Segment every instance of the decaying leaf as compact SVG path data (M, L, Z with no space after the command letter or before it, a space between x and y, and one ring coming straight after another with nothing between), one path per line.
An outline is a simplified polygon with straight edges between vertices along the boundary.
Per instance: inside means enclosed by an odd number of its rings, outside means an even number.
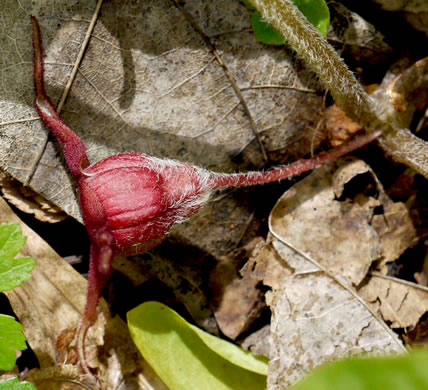
M363 130L362 126L352 120L335 104L334 104L325 110L325 115L326 127L329 137L330 143L334 146L340 145L351 137L356 133Z
M0 185L3 197L20 210L29 214L33 214L35 218L43 222L55 223L64 220L68 216L56 206L29 188L23 185L18 181L12 178L0 169Z
M275 239L273 246L283 262L277 264L278 268L284 267L283 263L294 269L293 274L283 278L281 287L267 294L267 301L272 311L270 342L270 359L268 382L268 389L281 389L298 381L315 367L328 360L360 353L381 353L395 351L405 351L400 342L389 330L368 308L363 301L302 255Z
M353 286L358 286L366 279L368 271L376 261L381 263L382 255L390 253L394 259L414 241L414 232L407 214L387 197L382 187L368 166L360 160L345 159L320 168L286 192L273 209L270 218L270 230L273 236L273 255L262 251L253 261L254 273L259 277L263 277L264 283L273 288L267 295L267 301L272 311L269 388L278 389L295 382L315 366L329 359L362 352L379 353L404 350L402 344L389 328L354 291ZM374 216L387 217L388 233L396 239L384 239L385 232L373 225ZM400 218L388 218L388 212L399 214ZM400 230L404 224L412 233ZM394 246L397 239L400 243Z
M234 339L247 329L254 319L258 318L265 307L262 291L256 287L260 281L255 278L251 272L242 272L239 275L239 270L244 262L250 257L255 246L262 239L255 239L246 246L232 253L231 255L220 258L219 262L210 274L210 290L212 296L211 303L213 305L215 317L221 331L229 338Z
M331 27L329 30L328 37L333 44L340 45L341 49L349 54L358 61L367 61L370 63L378 63L386 60L393 53L393 49L385 42L385 38L380 31L378 31L374 25L370 23L358 14L349 10L342 4L338 2L331 2L329 6L331 14Z
M37 264L32 273L31 279L22 285L6 293L14 311L22 324L27 341L36 355L41 369L51 368L63 363L64 354L73 362L72 347L63 343L63 338L70 333L70 327L77 327L82 315L86 296L86 280L59 256L35 233L16 216L4 200L0 197L0 220L19 224L28 240L21 253L36 258ZM121 385L123 389L135 383L142 382L150 383L153 389L166 389L140 355L129 336L126 324L118 318L106 320L105 315L101 313L88 338L87 349L90 361L97 365L101 381L112 388ZM100 347L108 357L105 361L100 352ZM105 303L101 303L105 313Z
M390 101L396 111L403 112L409 110L412 114L415 109L423 109L428 102L428 58L425 58L418 61L395 78L388 86L386 90L387 95L390 97Z
M56 103L60 100L67 82L73 81L69 95L61 111L63 118L83 139L88 148L89 159L94 162L118 152L145 152L155 156L175 158L220 171L244 170L249 166L262 166L263 159L249 118L223 69L199 35L170 0L131 3L118 0L104 2L87 47L81 47L97 2L84 0L69 4L22 0L18 8L14 0L0 1L0 9L5 25L0 34L2 43L0 98L1 125L0 146L1 150L0 165L21 182L28 185L75 218L81 218L72 184L56 145L48 141L47 132L38 120L33 105L30 14L37 16L44 36L46 68L47 92ZM220 57L227 66L244 98L267 153L279 160L294 160L309 152L313 129L320 118L322 97L313 92L319 85L312 73L300 66L290 52L258 43L250 31L250 12L239 1L217 0L208 3L186 2L183 6L215 46ZM213 254L216 248L237 241L251 212L230 195L213 204L212 209L197 215L195 224L179 226L183 237ZM81 49L84 55L74 80L69 79ZM232 231L228 224L237 226ZM233 210L228 215L224 210Z
M362 287L358 289L358 293L370 304L373 310L381 314L382 318L393 328L412 329L417 325L422 316L428 312L428 288L407 282L407 283L395 278L387 278L382 275L373 275Z
M343 166L336 175L337 185L333 183L332 174L338 166L336 164L322 168L297 184L284 194L273 210L271 216L271 228L282 237L287 237L287 242L292 243L294 247L300 248L332 271L339 273L353 284L358 285L364 278L372 262L380 258L381 249L377 234L369 223L373 215L374 209L380 205L380 201L373 197L364 195L360 201L353 201L346 196L340 201L345 183L353 177L368 172L369 168L361 162L354 161ZM352 252L352 263L348 260ZM368 184L363 183L363 188Z

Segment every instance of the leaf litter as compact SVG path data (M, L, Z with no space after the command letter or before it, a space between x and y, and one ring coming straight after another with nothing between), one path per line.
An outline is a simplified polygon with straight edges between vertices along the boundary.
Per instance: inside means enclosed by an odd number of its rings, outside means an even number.
M277 286L274 288L279 289L282 285L282 279L277 275L282 275L285 279L285 275L286 273L288 277L289 276L293 275L293 271L292 267L288 265L284 265L281 269L282 269L282 272L277 274L276 278L276 282L273 281L275 278L271 276L270 279L269 283L273 283L273 286ZM358 267L351 272L347 272L347 277L351 277L356 279L354 280L359 280L364 273L361 269L359 273L357 272L358 268ZM384 253L385 249L382 244L378 243L373 245L376 247L373 250L373 254L380 253L378 252ZM280 261L282 264L283 262L280 258L277 251L273 249L273 254L270 256L277 260L273 263ZM369 261L368 259L372 257L366 253L365 259L362 263L361 267L366 268ZM363 212L368 213L370 213L370 207L374 208L379 207L379 205L375 206L376 202L372 201L375 203L373 203L367 208L363 208ZM59 169L61 169L62 165L58 165L58 164L54 162L54 163L48 163L47 166L55 166L55 163ZM402 244L399 244L404 248L408 239L404 238ZM273 268L274 272L273 273L277 272L277 267L270 265L269 267ZM377 214L375 213L374 217L376 217L383 218L382 214ZM388 286L387 290L390 291L391 288L394 289L394 286ZM77 105L77 111L81 110L82 108L81 106ZM52 156L55 154L53 149L50 150ZM70 109L70 115L73 115L73 109ZM396 232L398 230L396 229L392 229L392 232ZM269 270L264 270L264 271L260 273L263 274L263 272L269 272ZM412 234L410 234L410 240L412 240ZM338 270L337 275L341 274ZM367 231L370 229L366 229L366 235L367 233L368 235ZM267 279L265 280L269 280L269 278L265 275ZM405 215L402 214L404 219L405 219ZM364 221L364 217L360 220ZM385 268L381 271L385 272ZM376 279L373 276L372 280ZM62 183L65 181L59 181ZM397 234L398 237L401 234ZM362 284L363 282L364 284L364 278L363 280ZM51 161L55 161L54 159ZM59 189L60 191L63 189ZM401 315L400 317L397 318L401 318ZM58 190L58 188L55 189ZM370 264L369 267L370 269Z
M371 169L360 160L344 159L320 168L298 183L284 194L273 209L270 216L271 242L253 258L246 267L253 268L255 276L273 289L265 296L272 311L270 334L270 362L268 382L268 389L278 389L296 382L312 369L327 360L360 353L383 354L389 351L404 352L403 344L389 327L393 317L396 321L410 310L413 294L418 295L413 314L398 326L415 326L426 310L427 292L422 289L416 290L410 286L387 280L389 295L402 298L398 302L408 301L410 305L389 305L381 288L370 290L374 295L371 302L382 298L390 311L382 310L366 302L360 297L358 288L374 281L384 280L370 274L370 270L386 271L385 262L391 262L418 240L407 211L400 202L393 202L388 197ZM380 229L376 217L385 218L387 229Z

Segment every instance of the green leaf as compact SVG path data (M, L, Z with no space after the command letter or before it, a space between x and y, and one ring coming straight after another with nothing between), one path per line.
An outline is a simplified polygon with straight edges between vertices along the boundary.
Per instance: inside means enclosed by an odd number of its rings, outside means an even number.
M27 382L21 382L16 378L12 378L6 380L0 381L0 390L37 390L35 386L31 383Z
M293 390L340 390L344 389L349 390L373 390L392 389L421 390L428 389L428 350L419 350L403 356L376 358L353 358L337 362L317 369L310 375L297 385Z
M324 0L292 0L292 1L321 34L325 37L329 26L330 18L329 10ZM252 13L251 21L252 27L256 40L263 43L273 45L283 45L285 42L283 35L271 25L264 21L259 10ZM254 9L248 1L240 0L250 9Z
M272 45L283 45L285 42L284 36L270 24L264 21L259 11L254 11L252 15L251 20L252 27L256 40L262 43Z
M11 370L15 366L16 360L16 350L22 350L26 349L25 337L22 332L23 328L21 324L16 321L13 317L5 315L0 314L0 370Z
M210 335L191 325L167 306L157 302L146 302L130 311L127 315L129 329L134 342L144 357L171 390L203 389L208 390L261 390L266 388L266 382L267 364L266 359L259 359L233 344Z
M0 225L0 292L8 291L18 286L30 278L30 273L35 265L35 260L30 257L26 257L14 258L23 247L27 238L22 235L20 227L16 224L6 224L4 223Z
M324 37L327 35L327 31L329 26L330 18L329 10L324 0L291 0L299 9L305 16Z

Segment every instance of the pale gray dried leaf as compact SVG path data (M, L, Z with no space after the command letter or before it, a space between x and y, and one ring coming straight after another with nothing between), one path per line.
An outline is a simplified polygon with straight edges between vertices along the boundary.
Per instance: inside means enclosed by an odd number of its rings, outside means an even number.
M94 162L115 153L127 151L145 152L158 156L190 161L218 171L245 170L249 164L259 166L263 162L249 121L229 80L207 46L170 0L153 2L112 0L104 3L78 73L62 111L63 117L87 144L89 156ZM37 119L33 104L30 13L38 16L44 40L46 67L47 93L58 103L81 45L95 7L94 0L85 0L69 4L47 0L22 0L17 8L15 0L0 1L3 26L0 35L2 41L0 97L1 126L0 147L0 165L20 181L30 186L79 220L79 210L73 188L57 145L47 141L47 131ZM256 42L250 30L250 12L238 1L217 0L212 2L194 1L185 2L186 9L215 45L239 86L267 150L272 156L290 160L309 152L313 130L320 117L321 96L301 91L275 88L280 85L308 88L318 87L316 79L297 62L289 52ZM210 225L198 218L195 229L180 227L180 234L210 251L209 236L226 246L239 240L241 230L237 228L230 232L226 225L228 220L237 227L242 226L251 214L231 196L217 208L240 211L229 215L213 212ZM236 166L235 159L242 162L240 166ZM18 120L23 122L6 124Z
M286 192L271 212L270 219L270 230L274 238L272 243L278 257L264 255L256 260L255 272L260 276L260 270L267 270L264 283L272 287L272 292L266 296L272 311L269 389L278 389L293 383L316 366L329 359L362 352L382 353L393 350L403 351L401 343L385 324L353 290L353 285L358 285L364 280L373 261L379 260L384 252L396 257L411 244L406 237L395 247L395 253L386 250L391 241L386 238L388 234L407 237L407 232L400 231L403 221L392 219L387 233L372 226L373 216L383 210L385 215L398 204L388 199L381 185L368 166L360 160L343 159L321 167ZM276 274L281 278L271 278Z
M294 274L284 278L281 288L273 291L269 296L269 301L272 311L270 376L268 380L270 389L278 389L295 382L316 366L330 359L365 352L376 353L401 350L400 344L394 336L390 333L384 327L359 299L303 256L297 253L276 239L273 245L284 262L295 269Z
M294 269L294 273L283 278L280 288L274 289L267 296L267 301L272 311L270 342L270 353L268 389L281 389L298 381L314 368L328 360L361 353L381 354L393 351L401 352L405 351L400 342L354 293L345 288L308 259L277 240L273 240L273 246L281 258L283 264L277 263L278 270L286 265Z
M416 242L416 233L404 204L392 202L386 195L381 185L371 170L362 160L343 159L322 167L294 186L281 197L270 216L271 229L278 235L284 237L295 247L305 252L331 271L336 273L354 285L359 285L365 277L369 268L375 260L382 260L379 264L394 261L410 246Z
M351 161L342 160L322 167L294 186L284 194L273 209L270 217L271 231L282 237L286 237L288 242L307 253L333 272L337 272L352 284L357 285L364 279L372 262L380 258L381 252L380 239L370 224L374 209L380 205L380 201L373 197L366 197L358 201L351 201L347 199L341 199L337 189L342 186L336 182L345 184L352 177L360 175L369 171L369 167L359 161Z
M256 355L263 355L269 358L270 354L270 341L269 343L270 335L270 324L264 326L260 329L254 332L247 336L241 344L241 347L250 351Z

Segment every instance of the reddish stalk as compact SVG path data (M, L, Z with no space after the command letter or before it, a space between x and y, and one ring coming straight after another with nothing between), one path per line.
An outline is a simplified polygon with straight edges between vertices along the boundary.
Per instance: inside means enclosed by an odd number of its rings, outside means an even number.
M292 177L316 168L327 162L332 161L361 147L369 143L379 137L383 133L379 131L360 136L331 150L308 159L300 160L287 166L278 168L265 172L254 172L212 176L213 185L212 189L218 188L233 187L248 186L260 184L264 184Z
M90 165L90 163L86 155L86 147L80 138L67 125L60 117L45 91L43 78L44 74L43 57L43 51L40 30L37 20L32 16L34 59L34 71L35 103L37 111L45 124L54 135L60 144L70 171L77 181L80 176L82 170Z
M88 329L95 320L97 307L102 291L112 272L111 262L114 255L134 255L151 249L160 243L167 235L174 224L182 222L197 212L208 199L211 191L218 188L246 186L271 182L291 177L305 172L344 155L370 142L379 136L381 131L361 136L339 147L318 156L265 172L253 172L237 174L219 174L182 162L157 158L141 153L127 153L110 157L91 166L86 154L86 148L83 142L60 117L44 90L43 56L40 30L36 19L32 17L33 30L35 103L39 116L61 145L67 165L78 186L82 216L91 242L87 300L83 316L78 329L76 339L77 351L83 371L91 373L85 357L85 340Z

